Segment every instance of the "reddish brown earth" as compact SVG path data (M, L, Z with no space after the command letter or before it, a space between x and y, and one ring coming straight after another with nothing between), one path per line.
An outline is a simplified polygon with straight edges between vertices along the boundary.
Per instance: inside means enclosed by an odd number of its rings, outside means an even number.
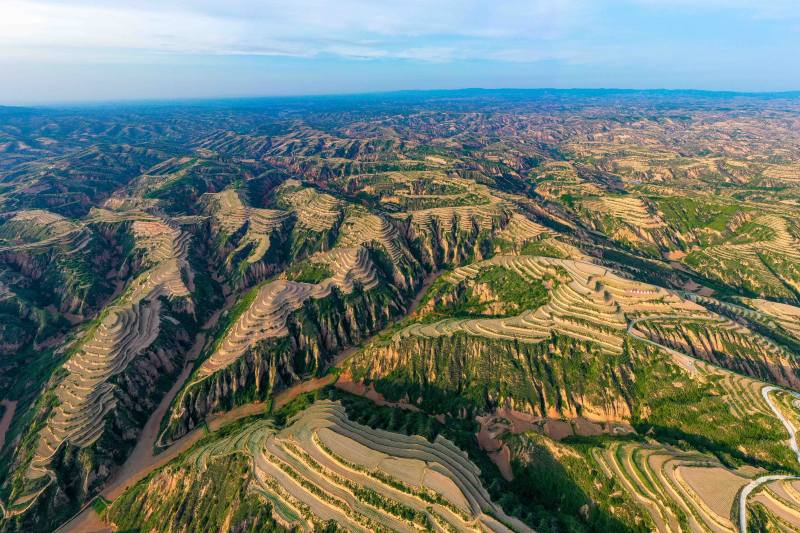
M521 433L532 430L536 431L540 431L542 427L538 424L539 419L530 414L521 412L506 408L501 408L496 411L497 416L507 419L511 424L511 431L515 433Z
M664 258L675 261L679 260L683 258L687 255L686 252L685 252L678 250L674 250L664 254Z
M15 401L5 399L0 401L0 405L4 406L3 416L0 420L0 450L5 442L5 437L16 409L17 402Z
M157 455L152 455L152 450L159 427L160 418L156 418L157 423L154 428L155 433L148 433L146 440L140 440L133 452L123 466L112 479L111 483L104 488L100 495L109 500L113 500L120 496L126 489L145 477L154 470L162 466L190 448L206 434L202 428L197 428L175 442L163 452ZM71 521L57 531L65 533L70 532L81 533L90 532L111 531L102 521L91 507L87 507ZM209 419L207 423L210 430L215 431L227 424L248 416L266 412L266 405L260 401L240 406L229 411ZM155 418L156 411L148 424Z
M201 351L206 339L205 334L198 333L195 343L188 354L187 361L180 375L148 420L133 451L126 461L113 477L101 494L108 499L116 498L126 488L145 476L155 468L154 464L159 466L178 454L182 449L177 452L172 451L176 448L181 448L180 444L185 445L182 438L167 450L158 455L153 456L153 448L159 433L161 421L169 408L173 399L191 372L195 360Z
M513 472L510 461L511 461L511 453L509 447L504 444L499 451L490 453L488 455L498 468L503 478L508 481L512 481L514 479Z
M573 430L571 424L568 422L560 420L547 420L543 426L545 434L551 438L559 440L573 435Z
M493 462L498 468L503 478L509 481L513 480L513 472L510 461L511 457L511 453L509 448L502 440L502 436L508 431L509 427L504 419L491 416L480 416L475 419L480 425L480 429L476 436L480 448L484 450Z
M581 417L569 420L563 420L555 418L546 418L536 417L530 414L512 410L507 408L502 408L495 411L495 416L506 419L510 424L510 431L514 433L522 433L526 431L535 431L539 433L543 433L552 438L558 440L572 435L587 436L599 435L603 433L624 433L634 431L632 427L624 423L612 423L596 421Z
M59 533L70 531L78 533L109 533L113 531L110 526L105 523L93 509L88 508L66 526L56 530Z
M366 385L361 382L354 382L349 371L345 371L336 382L336 387L349 393L367 398L377 405L403 409L418 412L419 408L405 401L393 402L386 400L382 394L378 392L370 385Z
M290 402L291 400L304 393L313 391L328 385L335 381L335 375L331 374L304 381L280 392L273 397L273 409L276 410L281 408Z

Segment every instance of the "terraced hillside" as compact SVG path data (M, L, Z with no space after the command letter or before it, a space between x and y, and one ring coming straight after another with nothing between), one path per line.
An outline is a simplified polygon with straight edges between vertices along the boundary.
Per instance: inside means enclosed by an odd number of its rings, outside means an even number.
M118 527L167 527L174 531L187 524L186 515L196 513L205 502L183 500L182 495L195 493L201 484L232 455L240 459L241 473L237 478L238 485L227 489L234 493L244 493L255 501L253 506L269 510L272 520L283 527L311 531L333 521L340 527L355 531L414 531L420 529L443 531L462 530L529 531L525 525L507 515L490 498L479 478L479 469L452 443L440 436L434 441L373 429L350 421L341 405L325 400L317 402L294 418L289 426L279 431L268 421L256 422L239 431L195 449L177 463L169 466L133 488L107 510L109 521ZM206 526L217 529L229 511L221 510ZM232 499L225 502L233 509L241 503ZM157 487L169 487L166 493L158 491ZM155 505L154 497L162 499L164 503ZM174 479L184 480L176 486Z
M797 527L800 322L800 180L800 107L793 98L648 92L471 91L467 92L273 100L0 113L0 406L13 406L0 412L0 532L100 529L192 531L353 530L720 531L790 530Z
M767 319L775 322L777 326L793 337L800 339L800 308L786 304L760 299L745 302L751 307L767 315Z
M502 405L508 401L513 408L545 416L552 413L575 413L582 409L592 409L590 401L574 403L567 390L544 391L537 382L542 379L553 381L531 362L549 352L568 359L576 352L602 366L622 359L629 326L651 316L672 315L690 319L696 317L711 319L713 315L701 306L664 289L620 277L607 269L591 263L530 256L496 256L491 259L456 269L441 278L427 300L408 324L388 338L376 341L352 362L351 371L359 380L405 376L420 388L438 387L461 394L488 395L489 404ZM616 383L617 391L598 405L600 416L626 414L628 409ZM532 360L528 367L518 367L514 353L523 349ZM509 367L501 373L508 384L502 385L496 374L498 364ZM513 359L507 362L494 358L507 351Z
M80 322L85 315L93 313L111 295L114 285L107 277L121 262L119 255L113 248L109 249L110 235L105 235L96 228L72 221L49 211L36 209L12 212L0 221L0 278L7 289L6 293L1 354L10 355L21 350L31 343L44 343L48 337L62 333L69 328L70 323Z
M260 398L265 399L273 392L300 380L302 376L326 371L337 351L356 344L384 326L404 310L402 289L393 287L390 276L377 267L368 249L359 244L354 247L337 247L330 251L316 254L307 261L308 268L322 268L329 276L316 283L280 279L266 282L251 290L242 303L247 304L229 314L227 327L189 379L172 410L162 443L181 436L192 429L208 415L233 405Z
M671 232L667 225L653 206L640 197L631 195L619 196L608 196L590 197L580 203L580 208L587 220L591 221L592 226L615 240L657 255L684 248L682 235L676 232Z
M228 189L219 193L208 193L202 197L207 206L206 211L210 213L216 239L220 241L221 253L226 265L226 270L234 272L234 280L245 285L260 280L274 272L274 267L269 260L270 249L274 246L282 246L281 238L289 213L278 210L252 208L244 204L235 190Z
M735 531L731 515L737 493L747 483L748 479L730 471L710 457L658 446L616 444L598 453L595 458L607 476L619 480L649 511L659 530L690 530Z
M34 445L18 458L24 473L15 484L11 494L8 516L22 515L32 506L49 504L45 493L61 490L61 486L74 484L78 480L61 478L53 467L53 463L63 468L65 462L72 462L86 493L103 477L109 467L102 465L124 450L123 446L135 438L135 433L125 438L137 418L147 414L147 404L154 401L148 396L158 392L159 372L172 373L181 365L188 337L177 316L194 314L191 294L192 274L187 258L189 234L164 222L134 220L130 226L142 271L84 332L71 351L49 393L51 400L41 406L40 418L24 438ZM120 446L120 450L108 449L109 443Z
M685 259L686 263L700 272L727 283L742 287L752 294L791 301L797 301L799 275L796 269L796 263L800 255L800 241L790 227L787 219L776 214L770 214L753 218L745 227L740 228L739 234L725 243L713 246L691 254Z
M545 258L499 257L452 271L431 289L430 299L403 329L370 345L354 358L338 386L381 402L436 415L475 416L482 426L477 440L507 479L523 476L535 483L542 467L522 452L528 445L509 440L512 434L518 439L535 432L554 439L646 432L647 439L595 440L572 449L552 449L553 444L537 444L553 462L552 454L575 470L569 473L584 482L583 491L597 491L596 477L584 479L586 468L594 468L606 481L629 495L654 527L662 531L736 531L743 507L754 506L757 518L762 500L740 490L746 486L761 487L766 463L781 457L781 469L798 470L797 459L785 440L787 430L793 443L798 409L790 400L777 409L768 399L768 383L745 376L754 373L757 363L744 358L764 351L752 346L737 348L726 332L746 329L668 291L618 277L598 266ZM649 326L665 322L680 324L711 323L725 347L715 349L696 337L682 344L652 334ZM512 294L528 296L539 289L539 300L529 300L539 317L550 316L549 333L542 320L527 319L523 330ZM570 296L588 285L605 294L603 310L560 296L559 289L571 286ZM576 318L578 309L586 323L620 324L589 333L564 328L564 317ZM743 358L736 369L745 375L721 368L714 352ZM440 319L446 314L513 315L509 318ZM748 329L739 344L765 339ZM604 342L603 334L615 331L620 345ZM519 278L539 281L514 291ZM783 501L791 514L800 510L796 501ZM514 276L504 276L498 264L510 269ZM563 337L582 338L584 344L566 341ZM781 380L783 376L767 374L766 380ZM521 467L531 461L534 474ZM768 368L778 368L776 355ZM601 490L598 499L612 498ZM756 426L742 432L741 424Z

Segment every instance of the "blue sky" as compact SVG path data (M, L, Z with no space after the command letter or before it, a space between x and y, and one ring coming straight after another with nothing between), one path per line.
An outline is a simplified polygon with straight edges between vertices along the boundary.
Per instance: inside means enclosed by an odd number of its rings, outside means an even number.
M35 0L2 0L0 15L0 104L20 104L102 100L339 93L413 89L477 87L577 87L688 88L763 91L800 89L800 0L402 0L223 0Z

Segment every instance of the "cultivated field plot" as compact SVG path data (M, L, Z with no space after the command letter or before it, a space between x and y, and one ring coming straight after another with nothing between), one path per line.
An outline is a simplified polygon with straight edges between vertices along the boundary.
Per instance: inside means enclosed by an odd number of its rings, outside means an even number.
M467 250L456 248L469 246L479 234L496 239L501 246L507 243L518 249L526 243L553 234L548 229L524 214L525 204L524 199L517 195L500 193L483 185L466 180L440 176L429 177L424 181L394 175L395 184L407 185L413 193L404 193L403 198L417 200L417 202L406 202L406 211L395 215L402 220L410 215L411 229L409 236L412 240L419 239L424 245L424 250L429 260L434 260L438 251L445 262L457 261ZM441 194L419 194L427 190L437 191Z
M519 256L496 256L491 259L456 269L444 279L454 284L478 276L482 270L492 267L500 267L529 282L550 278L557 280L546 304L538 308L525 310L517 316L493 319L447 319L429 324L413 324L395 335L398 339L411 335L426 337L446 336L459 332L490 338L536 343L548 338L553 331L576 339L594 343L610 353L620 353L628 321L651 315L678 314L687 317L709 315L703 307L683 299L667 290L624 278L603 267L590 263L541 257Z
M762 485L749 499L749 509L763 510L770 518L773 524L783 531L800 531L800 483L796 480L779 480Z
M635 247L652 248L656 251L663 250L675 250L680 248L681 239L667 228L666 224L655 208L640 197L632 195L618 196L607 195L605 196L592 196L580 201L579 208L582 217L595 227L619 242L625 242Z
M723 466L713 457L695 453L689 453L655 443L648 445L636 443L615 443L595 452L594 456L607 477L619 480L625 489L635 497L647 510L659 531L698 531L735 532L734 519L736 497L739 490L751 480Z
M800 216L800 104L792 98L699 93L543 91L479 91L147 106L31 110L0 109L0 402L13 405L0 454L0 531L53 531L100 494L107 495L157 464L203 438L203 444L114 503L119 530L220 530L329 529L333 521L356 531L495 531L532 529L574 531L718 531L798 528L796 428L800 428ZM311 398L337 398L290 417ZM239 417L270 409L274 422Z
M280 188L278 194L288 205L296 215L299 223L303 228L318 232L333 230L341 220L343 213L343 203L328 194L319 192L314 189L301 187L301 182L294 180L287 180Z
M277 432L269 421L251 423L242 430L197 449L179 461L202 474L210 462L234 453L245 454L252 467L249 489L271 505L273 517L282 525L310 532L331 520L352 531L519 531L531 531L524 524L505 514L501 508L492 502L480 481L478 468L469 461L465 453L440 436L432 443L419 436L409 436L373 429L351 422L340 403L322 400L297 415L285 429Z
M648 438L646 442L612 442L593 450L592 454L606 476L617 480L647 511L659 531L739 531L740 509L746 509L748 522L756 511L766 513L781 529L796 530L800 519L800 495L797 478L793 476L761 476L764 471L750 467L735 469L722 463L712 455L686 451ZM754 417L785 417L788 448L796 450L794 430L800 423L800 403L795 396L784 391L769 393L777 388L697 360L691 360L689 368L698 380L713 383L735 417L745 424ZM742 491L749 486L755 490L746 494ZM772 400L772 406L767 401L768 393Z
M74 240L81 232L81 226L57 214L44 210L30 210L18 211L1 223L0 228L0 250L4 251L23 248L44 247L60 241L77 253L82 249L81 243L82 239Z
M719 317L682 317L673 315L642 318L635 322L636 331L656 343L709 362L715 365L737 371L744 375L775 382L783 386L794 387L798 385L798 379L795 373L792 353L784 347L744 326L731 320Z
M211 215L221 234L229 236L236 234L241 231L245 232L238 244L229 254L229 261L242 251L246 251L245 262L254 263L259 261L269 252L271 232L281 229L289 216L288 212L278 210L253 208L244 204L235 190L229 189L220 193L207 193L201 201L206 202L207 210Z
M399 341L410 336L426 338L448 337L458 333L485 338L538 344L549 338L553 332L578 340L592 343L609 354L621 354L625 337L630 334L742 374L788 386L800 384L794 373L793 356L785 347L738 322L714 312L713 299L685 295L624 277L607 268L588 262L529 256L496 256L490 259L456 269L442 280L455 285L470 280L493 266L505 269L527 284L549 279L548 301L542 306L523 310L514 316L499 318L447 318L437 321L423 321L408 326L395 334L394 340Z

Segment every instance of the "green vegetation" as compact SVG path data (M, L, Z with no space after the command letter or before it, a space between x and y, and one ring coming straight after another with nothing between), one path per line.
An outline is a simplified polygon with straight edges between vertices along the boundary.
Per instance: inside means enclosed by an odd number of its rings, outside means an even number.
M556 334L546 341L535 344L477 337L458 333L447 337L424 338L408 336L393 347L405 357L394 369L374 379L375 388L393 402L406 398L429 413L475 413L488 412L511 401L543 416L549 408L562 410L579 409L582 402L604 403L610 397L625 397L628 384L615 378L623 367L633 372L633 363L630 359L601 352L595 344ZM352 372L355 379L366 378L375 355L368 350L362 357L353 360ZM429 368L438 369L432 377ZM580 396L583 401L572 401Z
M611 505L625 504L631 506L624 510L625 518L617 518L610 515L604 501L594 502L583 495L583 489L574 483L579 476L584 483L593 484L597 481L585 464L577 464L567 473L551 456L547 464L532 457L530 461L514 463L515 481L509 482L504 480L496 466L479 447L475 438L476 424L469 420L448 417L444 425L431 416L418 412L379 406L368 400L335 390L332 397L342 402L352 420L370 427L413 435L421 435L430 440L441 434L467 452L470 460L480 467L482 481L494 501L499 502L504 511L520 519L538 531L546 532L569 531L644 531L632 521L643 519L623 495L608 496L607 503ZM559 490L567 489L566 493L557 492L545 493L544 487ZM631 520L627 525L625 519Z
M219 531L225 526L231 530L242 531L284 531L271 517L271 505L259 496L249 492L247 480L252 476L249 460L238 453L209 462L203 473L187 465L172 464L135 485L109 507L106 516L120 531L146 531L168 527L172 530L194 532Z
M421 322L431 322L445 318L498 317L516 315L525 310L538 308L550 299L550 291L542 280L528 280L500 266L491 266L484 269L474 278L457 282L448 281L445 276L440 277L429 289L421 303L422 308L427 310L414 321ZM556 280L551 280L551 289ZM431 301L432 307L427 309Z
M570 193L565 193L560 196L560 200L567 206L572 209L574 209L576 205L576 199L574 195Z
M663 358L651 357L651 364L639 366L632 391L633 405L633 423L639 433L651 435L661 442L666 442L687 450L693 449L714 455L724 464L733 468L746 464L762 467L772 471L800 472L795 456L784 443L786 431L776 418L758 413L748 415L746 424L732 414L731 409L724 397L724 389L713 382L707 383L692 379L683 371ZM634 350L652 354L652 348L639 346L637 341L630 341L636 345Z
M111 502L102 496L100 495L95 498L92 502L91 506L94 511L102 518L104 518L109 507Z
M654 201L667 222L675 225L678 230L684 232L689 232L707 228L719 233L724 232L735 215L748 212L734 202L728 203L722 203L709 198L694 198L687 196L651 196L650 200ZM707 240L706 244L712 242Z
M520 252L522 255L539 256L552 257L562 259L566 259L568 258L566 254L555 246L547 242L539 240L527 241L521 248Z
M329 267L326 265L309 261L302 261L289 266L285 272L288 279L295 281L315 284L329 278L333 275Z
M481 270L480 274L474 279L476 283L482 283L487 284L497 301L515 303L519 310L534 309L539 307L549 300L549 291L541 280L537 280L532 282L521 277L502 267L493 266Z
M472 91L315 99L49 110L0 110L0 398L19 402L0 457L0 495L4 507L31 510L0 522L0 532L47 531L93 498L136 443L137 433L180 371L198 333L208 336L191 374L163 422L167 441L202 427L201 446L213 446L261 426L280 431L317 399L341 398L354 421L432 439L444 435L470 454L495 502L539 531L634 531L688 525L699 514L662 495L644 456L655 455L752 471L800 473L783 427L760 398L760 385L744 375L793 387L797 382L797 312L777 305L773 313L731 304L744 296L800 305L800 157L795 130L800 104L787 99L679 93ZM136 485L114 504L95 498L93 506L123 530L234 531L280 530L270 512L288 522L307 519L317 530L336 531L338 524L314 520L310 506L292 503L274 479L253 490L254 465L235 452L207 463L190 453ZM313 480L300 481L368 529L380 529L368 514L381 510L420 528L450 528L436 512L407 504L416 497L442 512L443 498L375 469L360 472L405 494L392 497L324 472L365 504L355 512ZM477 414L517 420L508 408L531 416L530 427L554 434L558 418L578 434L585 417L608 435L554 441L535 432L513 434L497 422L515 479L506 481L475 439ZM301 395L269 415L275 393L328 372L335 357L351 346L366 346L334 370L407 409L384 408L329 387ZM282 278L317 285L337 273L330 293L269 293L247 314L266 283ZM213 432L207 418L253 401L263 402L265 412ZM278 459L321 474L327 463L300 445ZM739 374L696 361L688 371L664 351L635 339L636 333ZM751 530L781 528L780 520L769 506L752 505ZM402 317L428 273L449 270L430 289L412 316ZM730 318L729 322L700 321L703 311L681 299L690 295L708 314ZM212 329L200 331L225 300L232 304ZM659 510L651 519L633 498L648 497ZM624 438L612 432L631 424L637 434Z
M606 478L592 456L592 451L605 443L610 437L573 438L563 443L556 443L546 437L531 432L510 437L506 440L513 451L513 462L514 480L509 483L509 492L514 494L519 500L535 502L538 512L544 514L548 512L554 514L559 530L579 531L585 529L596 531L651 531L653 526L648 516L614 478Z
M195 369L199 366L205 358L211 355L217 349L224 338L229 332L239 318L252 304L257 296L262 285L251 288L246 292L228 309L222 313L213 333L212 336L215 340L209 348L204 351L195 363Z
M748 515L747 526L748 530L757 533L772 533L785 531L787 525L774 514L767 509L760 503L755 502L748 505Z

